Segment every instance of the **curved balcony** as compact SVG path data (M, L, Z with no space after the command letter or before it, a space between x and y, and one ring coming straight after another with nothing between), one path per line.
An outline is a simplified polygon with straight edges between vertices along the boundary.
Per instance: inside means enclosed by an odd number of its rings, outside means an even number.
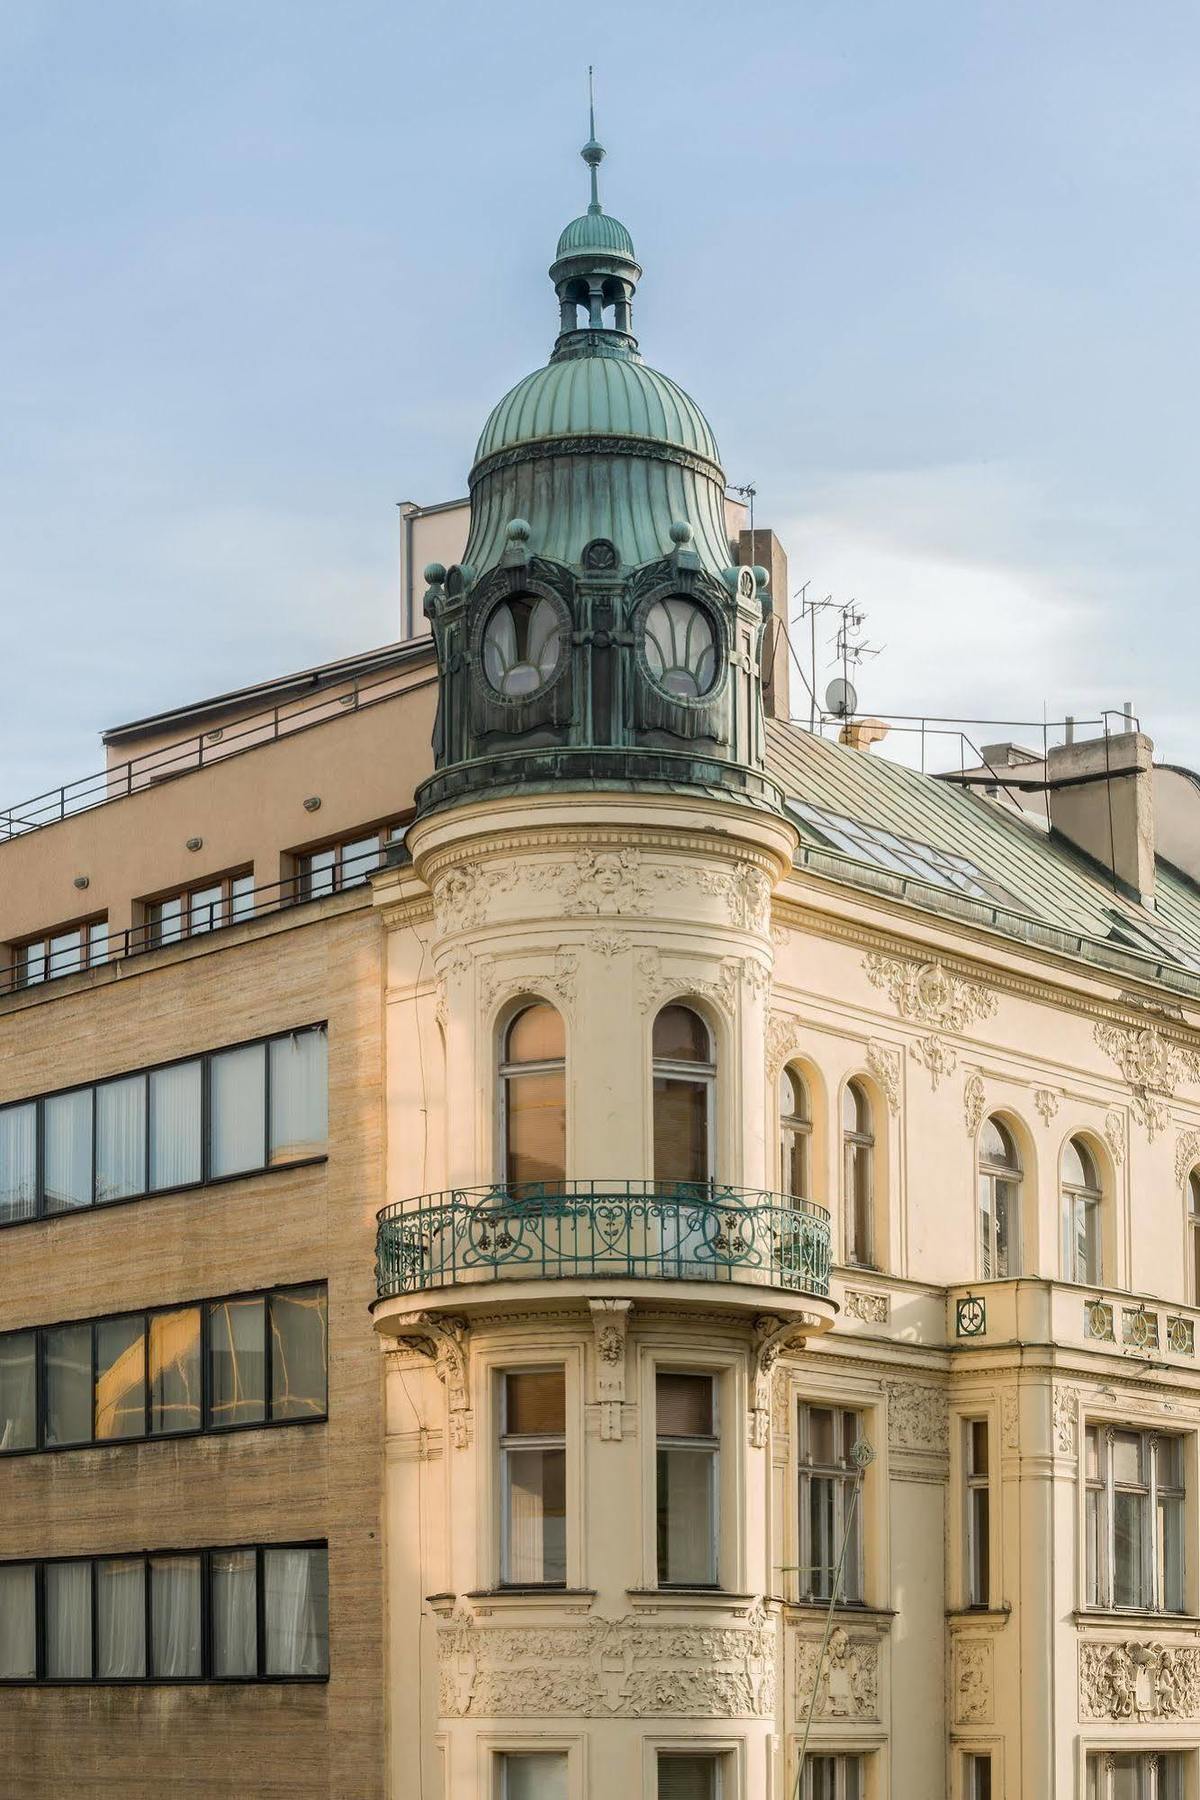
M596 1180L457 1189L385 1208L378 1214L376 1270L378 1298L386 1300L469 1284L512 1282L644 1281L748 1286L828 1300L830 1267L829 1215L823 1208L780 1195L719 1185Z

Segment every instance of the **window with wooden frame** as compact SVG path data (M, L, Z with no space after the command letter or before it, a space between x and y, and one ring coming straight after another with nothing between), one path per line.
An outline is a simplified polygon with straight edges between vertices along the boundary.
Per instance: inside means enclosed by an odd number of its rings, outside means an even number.
M781 1193L793 1199L808 1200L812 1198L811 1171L812 1145L812 1112L807 1083L798 1068L788 1067L781 1074L779 1093L780 1129Z
M849 1264L873 1266L875 1258L875 1140L870 1099L860 1081L850 1081L845 1088L842 1104L844 1259Z
M963 1771L963 1800L992 1800L993 1793L992 1778L992 1759L990 1753L973 1752L965 1755Z
M1185 1491L1182 1437L1095 1423L1085 1429L1086 1535L1087 1603L1094 1608L1182 1613L1185 1606Z
M388 845L402 841L407 827L397 823L389 823L298 854L295 859L297 897L301 900L309 900L364 884L372 873L383 865Z
M863 1591L863 1565L861 1511L852 1504L860 1472L851 1452L863 1429L860 1414L840 1407L800 1402L798 1417L799 1490L798 1501L799 1594L804 1600L827 1601L832 1595L834 1576L848 1524L851 1534L844 1559L840 1600L851 1604L861 1602Z
M656 1760L656 1800L726 1800L729 1788L726 1776L730 1759L726 1753L677 1750L663 1750L658 1752Z
M805 1759L803 1784L801 1790L802 1800L865 1800L864 1757L856 1754L835 1753L831 1754L809 1753Z
M964 1420L965 1532L965 1596L968 1607L988 1608L990 1593L990 1468L989 1421L984 1418Z
M144 947L155 948L207 932L252 916L254 911L254 878L252 869L244 869L197 884L145 903L142 930Z
M16 989L26 988L101 964L108 960L108 922L105 914L13 944L10 966L10 985Z
M1086 1800L1185 1800L1184 1755L1177 1751L1156 1750L1136 1752L1105 1751L1088 1754L1086 1770Z
M718 1513L720 1449L717 1378L712 1374L658 1369L655 1382L656 1428L656 1506L658 1582L663 1587L715 1587L718 1582Z
M1187 1194L1188 1263L1192 1283L1190 1297L1193 1304L1200 1304L1200 1169L1193 1169L1188 1177Z
M500 1575L502 1584L520 1587L565 1587L567 1575L566 1508L566 1370L560 1368L509 1371L501 1375L499 1457L501 1500L501 1540Z

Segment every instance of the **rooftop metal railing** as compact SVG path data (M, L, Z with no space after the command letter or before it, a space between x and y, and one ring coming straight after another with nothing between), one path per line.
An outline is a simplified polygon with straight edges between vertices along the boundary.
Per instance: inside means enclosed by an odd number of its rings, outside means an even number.
M0 843L58 822L70 816L108 804L249 750L427 685L434 679L412 682L408 666L368 683L353 682L348 692L322 696L306 705L276 705L227 727L217 727L53 789L13 806L0 809Z
M528 1279L617 1278L750 1284L828 1297L830 1270L829 1214L819 1206L777 1194L710 1183L627 1180L561 1181L454 1189L382 1209L377 1218L376 1280L381 1299L456 1284Z

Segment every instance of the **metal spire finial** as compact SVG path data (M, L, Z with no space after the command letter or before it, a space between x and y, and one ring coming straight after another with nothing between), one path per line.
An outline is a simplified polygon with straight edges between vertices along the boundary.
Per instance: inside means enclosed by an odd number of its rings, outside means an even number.
M600 213L602 209L598 194L598 168L606 153L601 144L596 140L594 110L594 87L593 66L589 65L588 73L589 85L589 119L590 137L581 152L582 158L589 167L591 183L591 197L589 212Z

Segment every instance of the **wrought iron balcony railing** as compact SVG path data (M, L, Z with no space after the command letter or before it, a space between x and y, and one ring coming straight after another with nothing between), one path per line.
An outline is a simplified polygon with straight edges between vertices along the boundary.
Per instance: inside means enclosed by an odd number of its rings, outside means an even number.
M383 1299L463 1283L529 1279L616 1278L750 1284L828 1297L830 1268L830 1218L824 1208L776 1194L714 1184L593 1180L455 1189L383 1209L378 1216L376 1264L377 1294Z

